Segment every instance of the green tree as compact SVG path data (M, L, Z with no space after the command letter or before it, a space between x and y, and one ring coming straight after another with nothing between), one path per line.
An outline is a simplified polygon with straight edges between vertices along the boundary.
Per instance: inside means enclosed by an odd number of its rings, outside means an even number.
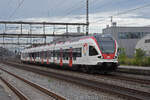
M135 64L140 66L143 65L144 61L143 63L144 59L143 61L145 55L145 51L143 51L143 50L139 48L140 49L136 49L135 58Z
M139 48L140 49L136 49L135 58L138 59L143 59L145 55L145 51L143 51L143 50Z

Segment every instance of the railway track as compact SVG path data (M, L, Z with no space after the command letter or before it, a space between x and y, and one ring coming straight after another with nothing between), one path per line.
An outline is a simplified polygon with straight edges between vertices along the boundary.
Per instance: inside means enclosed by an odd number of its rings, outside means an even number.
M150 85L150 80L143 79L139 78L130 77L126 76L124 76L120 75L122 76L114 74L111 74L107 75L99 75L99 77L102 77L100 78L105 77L112 79L123 80L127 81L134 82L141 84L143 84ZM20 62L15 62L18 63ZM8 64L9 64L9 63L8 62Z
M14 65L16 64L12 65L17 68L21 68L21 69L29 71L43 75L51 77L53 77L63 80L74 83L85 86L91 88L93 88L100 91L108 93L112 95L116 95L123 98L130 100L150 100L150 93L137 90L128 88L125 88L123 87L110 84L101 82L93 81L87 79L76 77L60 74L47 71L45 71L37 69L35 71L35 68L32 68L24 65L24 66L17 64L19 65Z
M1 70L9 74L22 81L37 89L47 95L54 98L54 99L59 100L67 100L65 98L54 93L50 91L43 87L39 86L39 85L27 80L12 73L7 71L7 70L0 68L0 70ZM24 95L20 90L16 88L11 84L1 77L0 78L14 93L21 99L19 100L29 100L31 99L27 98L28 97Z
M29 100L29 98L23 94L20 90L15 87L6 80L4 78L0 77L0 78L12 91L17 95L20 100Z
M123 80L127 81L134 82L142 84L150 85L150 80L147 80L138 78L134 78L125 76L121 76L112 74L108 75L101 75L99 76L106 77L112 79Z

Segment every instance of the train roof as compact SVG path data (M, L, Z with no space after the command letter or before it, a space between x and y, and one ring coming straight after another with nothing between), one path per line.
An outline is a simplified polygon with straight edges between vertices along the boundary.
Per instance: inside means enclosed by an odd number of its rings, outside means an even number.
M62 38L59 39L51 42L50 44L44 45L46 44L41 45L41 44L36 46L32 46L26 49L32 49L30 48L34 49L36 47L40 48L44 48L48 46L49 45L60 43L68 42L69 41L70 42L77 41L81 39L85 39L89 37L93 37L91 36L96 37L113 37L109 34L91 34L93 35L84 36L76 37Z
M57 40L51 42L50 44L54 44L53 43L55 44L56 43L70 41L77 41L81 39L91 37L91 36L98 37L112 37L112 35L110 34L91 34L87 36L73 37L65 38L61 38Z

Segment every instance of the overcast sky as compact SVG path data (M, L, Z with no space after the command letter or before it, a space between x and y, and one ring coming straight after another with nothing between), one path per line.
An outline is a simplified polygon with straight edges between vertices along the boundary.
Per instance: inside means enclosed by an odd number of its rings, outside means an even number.
M19 20L26 21L30 20L35 21L48 21L53 22L51 21L64 22L85 22L85 10L86 0L0 0L0 20ZM93 27L98 27L102 28L106 26L106 25L110 23L110 16L114 15L121 12L125 11L129 9L132 9L143 6L143 5L150 4L150 0L89 0L89 7L90 17L91 27L92 27L90 31L93 32L92 30L97 30ZM143 26L150 25L150 5L146 7L138 10L133 11L129 11L129 13L114 17L114 21L115 21L120 25Z

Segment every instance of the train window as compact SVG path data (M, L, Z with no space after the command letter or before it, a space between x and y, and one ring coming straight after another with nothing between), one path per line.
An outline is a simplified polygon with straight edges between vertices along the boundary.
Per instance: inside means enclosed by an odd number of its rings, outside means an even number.
M73 52L73 56L80 57L81 57L81 48L74 48L72 52Z
M55 54L55 58L56 56L58 61L60 57L60 50L56 50L54 54Z
M64 50L60 49L60 55L61 59L63 56L63 51Z
M30 54L26 53L26 57L29 57L29 55Z
M35 60L36 56L35 53L32 53L32 56Z
M41 52L39 52L39 56L41 59L42 55L41 57Z
M40 54L40 58L43 58L43 52L41 50Z
M29 53L29 57L31 58L32 57L32 53Z
M30 55L31 54L27 53L27 57L30 57Z
M24 53L24 57L26 58L27 57L27 53Z
M29 57L35 58L34 57L34 53L29 53Z
M47 58L51 59L51 51L47 51Z
M44 59L48 58L47 57L47 53L48 52L44 51L43 52Z
M34 59L36 56L34 51L33 56Z
M39 52L36 52L36 57L39 57Z
M98 53L96 49L94 48L96 47L90 46L89 47L89 56L93 56L98 55Z
M66 54L65 50L66 52L65 48L63 51L62 49L63 57L64 61L65 60Z
M43 51L41 52L42 58L44 58L44 54L45 55Z
M37 52L34 53L34 58L38 57L37 56Z
M78 53L74 52L72 53L73 59L74 60L76 60L77 54Z
M150 43L150 39L146 39L145 42L146 43Z
M76 56L73 56L73 60L76 60Z
M39 52L37 52L37 57L41 57L39 55Z
M52 54L53 52L53 57L56 57L56 51L54 49L53 51Z
M31 57L31 54L29 52L29 57Z
M48 55L46 54L48 54L46 50L45 53L45 59L47 59Z
M70 54L70 49L67 49L66 52L66 59L69 60Z
M65 49L61 52L63 52L63 58L64 60L68 60L70 52L69 49Z
M81 57L82 53L81 55L82 49L81 48L77 48L77 57Z
M53 51L51 51L51 57L54 57Z

